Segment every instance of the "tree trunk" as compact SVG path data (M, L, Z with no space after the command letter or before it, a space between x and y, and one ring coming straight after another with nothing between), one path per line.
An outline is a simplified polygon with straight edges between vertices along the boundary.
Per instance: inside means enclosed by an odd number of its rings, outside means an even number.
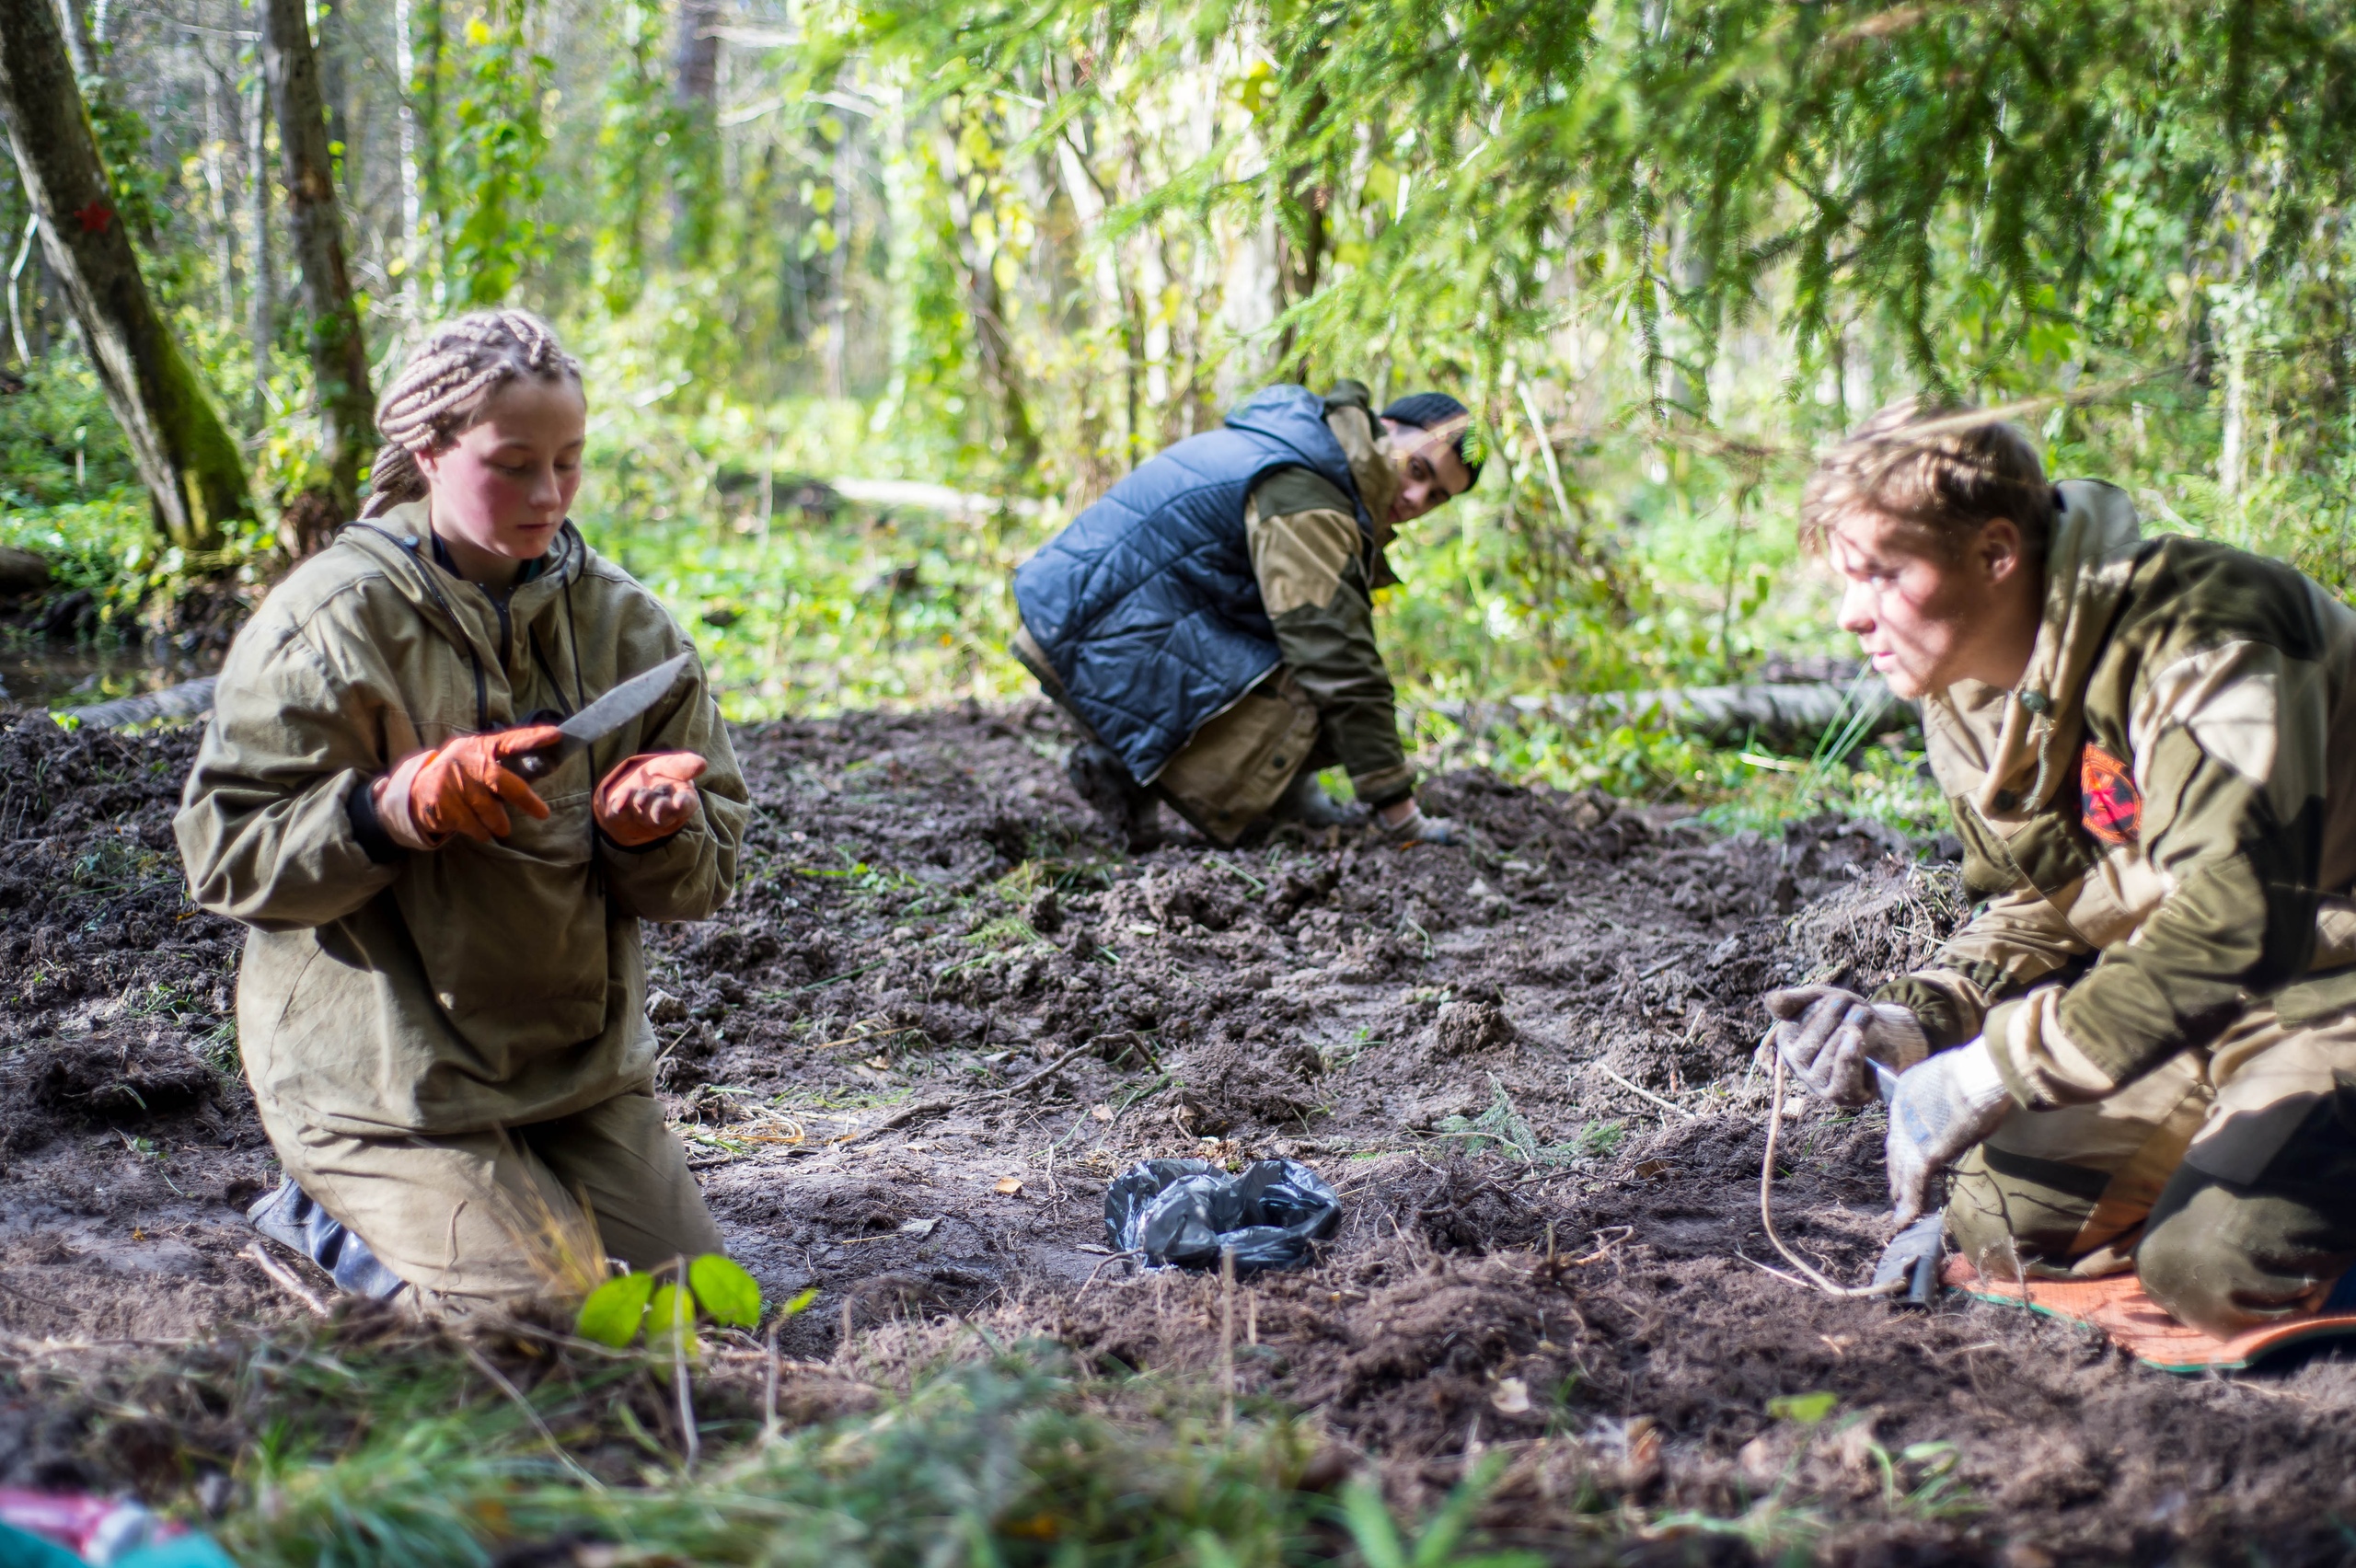
M1278 201L1277 251L1280 308L1288 309L1314 295L1321 285L1329 239L1327 211L1334 190L1321 159L1315 166L1296 165L1288 171ZM1313 375L1310 354L1299 351L1296 330L1288 323L1278 334L1276 362L1291 379L1306 386ZM1311 91L1294 130L1304 136L1314 133L1328 112L1331 102L1322 86ZM1301 79L1311 78L1324 56L1322 43L1310 46L1289 67Z
M720 39L714 30L722 19L718 0L679 0L673 56L673 104L675 120L670 141L672 212L670 251L674 262L691 266L704 259L710 236L717 132Z
M443 93L447 38L442 0L417 0L416 75L410 86L416 107L419 190L427 233L422 233L420 253L431 272L431 309L439 314L447 290L447 248L450 230L448 193L445 186Z
M8 293L8 317L13 346L19 363L29 367L35 363L36 353L29 340L25 324L20 281L33 250L40 224L37 212L29 218L6 275Z
M415 99L416 85L410 0L393 0L393 27L398 82L398 163L400 225L399 245L390 263L398 273L401 318L406 329L414 332L422 317L418 285L418 232L422 218L421 181L418 162L420 136Z
M1572 723L1599 721L1668 728L1718 744L1735 744L1750 737L1778 745L1812 745L1829 732L1851 732L1853 745L1883 733L1906 731L1920 723L1916 705L1893 696L1879 679L1857 683L1796 682L1687 687L1639 692L1609 692L1572 696L1520 696L1496 702L1438 702L1435 710L1478 730L1530 720Z
M398 144L402 234L398 267L404 324L414 332L430 310L439 310L439 249L429 250L428 226L431 222L431 245L437 248L442 237L439 141L439 113L442 43L440 0L393 0L393 22L398 82ZM430 270L434 280L434 297L429 299L424 274Z
M206 213L214 238L217 316L223 322L236 320L237 267L228 176L223 155L237 118L232 86L219 73L208 73L206 103L207 125L203 154L203 167L209 202Z
M267 146L269 110L265 86L258 82L248 120L248 197L251 246L248 301L248 331L254 375L253 419L258 427L269 418L269 382L271 372L277 295L275 271L270 240L271 187Z
M303 0L268 0L263 58L282 144L282 169L296 259L300 265L307 343L327 477L323 488L331 514L321 530L310 506L299 508L294 552L306 556L324 542L327 531L357 515L357 475L375 410L365 349L349 275L333 180L327 119Z
M1009 468L1026 471L1036 467L1041 455L1040 440L1028 409L1021 365L1006 317L1005 301L994 271L993 259L976 235L976 218L986 213L996 219L988 192L969 199L964 183L958 179L954 132L945 125L939 129L939 156L947 184L950 214L956 232L959 261L965 286L967 312L973 325L978 368L998 406L999 428Z
M159 316L112 198L86 107L80 98L52 0L0 0L0 110L23 183L38 214L44 254L150 494L158 526L173 543L192 550L219 548L224 521L253 515L251 496L238 449L203 392L194 369Z
M352 95L347 65L351 24L337 0L318 0L316 55L319 92L324 107L330 156L338 160L342 189L347 192L359 192L363 188L360 165L352 128Z
M699 120L717 116L717 75L720 41L715 29L721 19L721 8L715 0L681 0L678 9L674 52L674 98L682 114Z

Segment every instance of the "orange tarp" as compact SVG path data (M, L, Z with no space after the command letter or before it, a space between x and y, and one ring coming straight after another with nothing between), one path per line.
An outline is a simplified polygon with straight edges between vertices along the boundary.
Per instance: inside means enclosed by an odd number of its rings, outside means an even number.
M1983 1301L2027 1306L2034 1311L2097 1330L2143 1363L2170 1372L2188 1373L2240 1369L2292 1344L2319 1337L2356 1334L2356 1311L2313 1314L2274 1321L2223 1339L2180 1324L2152 1301L2132 1272L2088 1279L2036 1279L2019 1282L1981 1277L1959 1253L1946 1258L1941 1274L1944 1283Z

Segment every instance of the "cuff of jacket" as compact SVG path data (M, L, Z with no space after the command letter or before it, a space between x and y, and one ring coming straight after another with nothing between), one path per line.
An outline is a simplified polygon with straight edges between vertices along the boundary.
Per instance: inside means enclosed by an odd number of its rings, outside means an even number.
M412 852L438 850L447 841L448 836L428 836L416 825L412 803L412 791L417 775L438 753L427 749L403 759L391 772L371 784L372 803L385 833L398 847Z
M1981 1032L1987 1008L1985 994L1969 976L1950 969L1934 968L1898 977L1877 988L1868 998L1871 1002L1897 1004L1911 1012L1923 1032L1929 1051L1935 1053L1959 1045Z
M617 853L636 856L650 854L670 846L685 833L693 823L691 818L687 824L662 837L639 845L626 845L609 836L600 824L594 826L595 836L601 845Z
M699 792L694 808L677 828L659 838L639 845L626 845L610 836L593 813L592 822L594 836L601 846L618 854L635 857L651 855L675 845L685 836L708 824Z
M1359 801L1370 809L1380 809L1410 797L1414 792L1417 778L1412 767L1403 764L1365 775L1352 774L1353 788Z
M353 837L373 865L390 865L404 859L409 852L388 834L380 816L375 797L377 781L356 778L346 797L346 811Z
M2069 991L2062 986L2045 986L1992 1008L1987 1015L1982 1038L2015 1100L2030 1110L2044 1111L2100 1101L2117 1090L2119 1080L2094 1062L2067 1034L2060 1017L2060 1004Z

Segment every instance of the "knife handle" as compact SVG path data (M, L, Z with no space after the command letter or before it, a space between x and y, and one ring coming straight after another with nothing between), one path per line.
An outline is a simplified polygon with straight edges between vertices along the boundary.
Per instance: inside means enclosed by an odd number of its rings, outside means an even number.
M512 755L502 759L503 766L527 781L536 782L545 778L554 770L557 763L556 747L544 748Z

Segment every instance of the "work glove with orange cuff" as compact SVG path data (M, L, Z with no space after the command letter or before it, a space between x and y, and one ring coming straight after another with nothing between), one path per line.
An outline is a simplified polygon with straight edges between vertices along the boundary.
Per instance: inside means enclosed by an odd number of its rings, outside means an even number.
M636 755L614 767L597 786L592 803L596 825L608 840L624 848L644 848L676 833L690 820L699 799L693 780L708 769L707 759L692 752L676 751Z
M551 725L532 725L458 738L407 760L372 788L376 813L395 840L409 848L433 847L457 834L482 844L509 835L513 827L509 806L536 820L547 819L550 810L521 776L505 766L505 759L560 743L562 733Z

